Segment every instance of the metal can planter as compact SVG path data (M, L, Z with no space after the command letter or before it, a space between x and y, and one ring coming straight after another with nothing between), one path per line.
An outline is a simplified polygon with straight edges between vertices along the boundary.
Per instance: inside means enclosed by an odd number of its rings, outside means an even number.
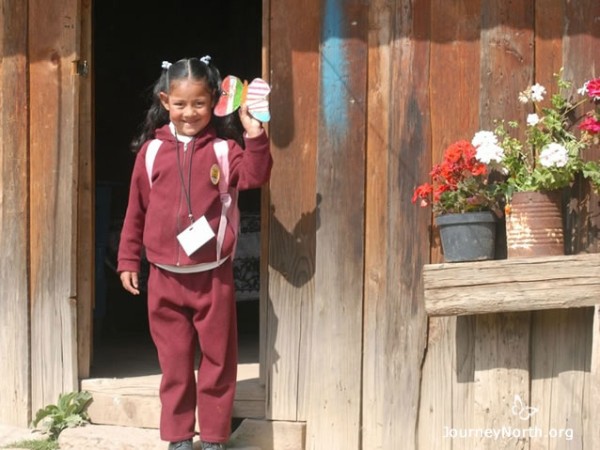
M564 237L561 198L561 191L548 191L546 192L520 192L514 193L511 200L506 209L506 217L507 251L508 258L516 258L564 255Z
M439 229L445 262L458 262L477 261L494 259L495 253L496 224L497 217L489 211L452 214L447 214L436 217L436 224Z

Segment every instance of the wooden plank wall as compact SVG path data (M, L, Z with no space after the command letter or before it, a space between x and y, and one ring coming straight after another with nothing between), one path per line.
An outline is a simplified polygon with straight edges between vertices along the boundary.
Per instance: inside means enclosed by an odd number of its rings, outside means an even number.
M271 1L268 14L273 120L270 128L275 164L270 193L268 295L266 311L268 418L308 421L307 448L416 448L427 449L492 448L596 448L600 446L600 355L599 309L487 315L457 319L431 319L428 327L420 298L420 273L423 263L440 260L439 247L428 248L430 214L409 203L413 187L422 181L449 142L470 136L497 117L521 116L517 93L535 80L550 85L551 76L561 65L576 83L599 74L598 0L529 0L518 2L379 0L372 1L311 0L304 2ZM0 420L22 424L38 408L77 388L77 293L91 282L82 275L77 278L77 264L89 267L90 248L78 247L78 237L90 232L78 227L78 219L89 220L90 168L76 148L90 137L79 135L79 82L73 64L79 57L81 13L90 9L90 1L68 0L19 2L6 0L0 20L1 82L0 111L0 244L7 257L0 259L0 354L6 371L0 404ZM535 439L452 439L444 436L448 427L461 430L523 425L512 412L517 399L540 410L525 425L544 430L572 429L572 441L546 435ZM585 224L587 250L599 247L594 224ZM81 347L78 366L84 374L90 358ZM81 317L80 330L88 332L90 317Z
M29 150L28 131L28 97L26 52L27 38L27 2L20 0L7 0L2 3L2 13L0 17L0 225L0 246L2 253L0 260L0 365L2 369L2 393L0 397L0 422L27 427L31 409L29 330L28 277L27 261L28 255L28 154Z
M598 380L598 315L590 308L563 311L483 315L474 317L431 319L426 361L423 366L418 447L423 449L498 448L597 448L600 432L590 424L598 422L598 390L594 387ZM575 80L576 88L585 80L598 75L598 26L592 21L600 16L599 3L591 1L573 3L560 0L543 0L514 3L473 1L449 4L440 1L432 10L432 67L430 78L432 94L443 91L445 98L439 108L432 107L433 160L438 162L446 144L460 138L470 139L477 129L491 129L493 118L522 119L523 111L517 100L517 93L536 81L551 89L554 75L564 65L566 77ZM496 440L479 437L450 439L447 435L450 429L461 430L502 427L531 428L542 436ZM511 409L518 404L515 395L527 405L538 408L539 412L526 421L520 421ZM598 241L590 230L586 243L590 251ZM572 430L574 438L551 436L561 430ZM468 98L479 99L478 110L470 109ZM455 77L444 76L450 66L462 75ZM438 252L434 247L432 262L439 262ZM456 79L466 80L464 85L455 86Z
M597 6L589 0L583 5L560 0L528 0L520 3L434 0L427 2L377 0L368 4L324 0L320 13L312 1L306 15L290 14L291 3L272 2L270 31L272 80L275 90L272 135L277 146L275 171L271 186L272 199L269 295L271 341L276 346L270 356L270 418L308 419L307 448L396 448L449 449L472 448L558 448L567 441L511 438L499 442L484 438L452 439L444 435L452 430L482 429L495 426L522 427L522 420L511 411L517 400L545 411L527 423L544 429L565 427L565 420L577 422L579 436L595 435L590 425L596 416L570 390L599 395L591 380L598 380L598 355L591 355L591 342L599 341L598 319L589 311L498 314L456 318L426 319L421 301L420 271L423 264L443 259L429 212L409 204L413 187L426 179L432 163L439 161L446 146L457 139L470 139L478 129L492 129L494 118L522 118L523 111L516 95L536 80L549 86L554 72L565 63L585 79L595 75L598 33L592 34ZM304 253L315 269L314 284L297 291L289 268ZM298 227L307 208L316 207L316 259L305 246L315 229ZM296 116L296 107L313 112L315 97L319 100L318 130ZM362 380L355 377L357 350L362 358ZM554 396L567 406L568 416L548 400ZM306 354L310 352L310 384L300 384L306 377ZM300 250L285 240L292 229ZM315 170L316 193L301 182L311 181ZM317 69L322 77L318 89L312 71ZM363 263L363 283L354 271ZM299 202L289 203L291 185ZM308 92L306 99L297 92L300 85ZM363 115L353 115L365 100ZM291 16L301 36L288 24ZM290 327L284 338L280 333L283 325ZM357 233L364 226L363 240Z
M30 85L30 213L31 365L32 407L33 411L57 400L59 394L77 389L76 303L77 183L78 104L76 103L78 82L74 64L76 59L79 27L79 0L58 0L50 7L46 0L30 0L29 5L28 41Z

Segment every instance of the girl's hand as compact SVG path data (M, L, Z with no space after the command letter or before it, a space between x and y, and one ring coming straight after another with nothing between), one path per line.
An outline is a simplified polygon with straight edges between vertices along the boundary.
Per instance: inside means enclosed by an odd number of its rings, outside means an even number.
M242 124L245 130L247 137L251 138L256 137L261 134L263 130L261 122L254 118L248 111L248 107L244 103L239 109L239 116Z
M137 272L124 271L120 273L120 278L123 286L125 290L135 295L140 295L138 280L139 280Z

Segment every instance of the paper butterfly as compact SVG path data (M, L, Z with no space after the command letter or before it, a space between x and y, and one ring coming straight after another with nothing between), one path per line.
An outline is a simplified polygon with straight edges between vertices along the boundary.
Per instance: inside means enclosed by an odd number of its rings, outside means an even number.
M255 78L252 82L242 81L238 78L230 75L226 77L222 82L222 92L218 102L214 110L215 115L221 117L230 114L239 108L242 104L246 103L248 107L248 112L259 121L266 122L270 121L269 105L267 97L271 89L267 82L259 78Z
M522 420L527 420L538 412L539 410L538 408L532 407L526 405L518 394L515 394L513 404L511 410L512 414L518 416Z

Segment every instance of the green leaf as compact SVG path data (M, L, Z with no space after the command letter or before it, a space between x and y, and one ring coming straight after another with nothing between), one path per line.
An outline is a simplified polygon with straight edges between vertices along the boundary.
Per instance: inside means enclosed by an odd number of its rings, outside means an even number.
M40 429L44 432L50 434L52 438L57 438L61 431L68 427L79 426L87 423L89 418L87 414L86 410L92 400L92 394L86 391L80 392L72 392L59 395L58 401L56 405L49 405L43 408L38 411L35 418L32 422L32 426Z
M36 416L32 422L33 426L37 426L40 421L46 417L54 415L58 411L58 407L55 405L51 404L37 411Z

